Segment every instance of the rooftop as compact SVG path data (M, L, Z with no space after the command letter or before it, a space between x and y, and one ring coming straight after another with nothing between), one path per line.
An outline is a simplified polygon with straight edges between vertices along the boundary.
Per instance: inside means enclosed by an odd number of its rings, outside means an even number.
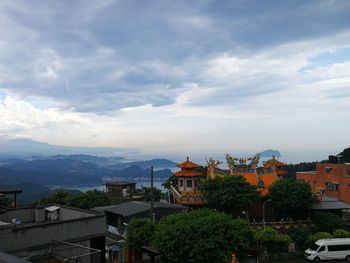
M112 181L110 182L106 182L105 185L108 186L129 186L136 185L136 182L128 182L116 181Z
M0 190L0 194L4 194L2 195L9 194L15 194L24 192L21 190L23 189L11 187L1 187Z
M186 160L186 161L177 165L179 168L184 169L193 169L199 167L199 165L190 161L188 156Z
M92 208L95 211L103 212L102 211L120 215L127 217L135 215L143 212L150 211L151 207L151 203L149 202L129 201L131 202L128 202L117 205L105 206ZM154 208L169 208L174 209L185 210L188 208L183 206L168 203L156 202L154 204Z
M318 203L313 203L310 208L310 209L315 210L335 210L350 209L350 205L347 204L343 202L336 198L328 197L324 196L322 200Z
M39 207L33 206L17 208L11 208L5 209L0 211L0 229L9 228L17 228L15 229L40 226L46 224L50 224L63 222L75 220L83 220L86 218L90 218L100 216L104 216L101 214L94 211L90 211L66 206L62 205L48 205ZM50 215L53 213L57 213L57 215Z

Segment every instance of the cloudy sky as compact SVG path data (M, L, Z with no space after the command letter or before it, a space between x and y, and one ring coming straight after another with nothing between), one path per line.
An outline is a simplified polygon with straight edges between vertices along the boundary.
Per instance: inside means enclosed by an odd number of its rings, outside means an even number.
M1 1L0 6L0 135L4 138L26 137L53 144L77 146L106 146L135 148L147 152L223 152L259 150L269 148L302 151L339 151L350 144L350 0L288 1L218 1L117 0L95 1Z

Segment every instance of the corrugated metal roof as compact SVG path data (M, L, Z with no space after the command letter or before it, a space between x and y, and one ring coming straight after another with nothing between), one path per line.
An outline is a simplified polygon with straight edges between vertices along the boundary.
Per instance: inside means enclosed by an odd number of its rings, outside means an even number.
M310 209L315 210L335 210L350 209L350 205L347 204L339 200L323 200L318 203L315 203L311 205Z
M93 208L93 210L102 212L103 211L115 214L121 215L126 217L141 213L147 211L149 211L151 206L150 202L145 202L131 201L129 202L124 203L117 205L105 206L101 207L97 207ZM182 210L186 210L188 208L183 206L168 203L156 202L154 204L154 208L169 208Z

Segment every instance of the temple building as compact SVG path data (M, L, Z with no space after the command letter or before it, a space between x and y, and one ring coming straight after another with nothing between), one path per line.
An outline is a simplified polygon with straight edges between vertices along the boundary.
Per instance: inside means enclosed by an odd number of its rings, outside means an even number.
M258 167L260 156L259 154L247 159L243 158L238 159L226 154L225 156L229 169L227 170L221 169L218 167L221 162L210 159L207 161L208 165L208 177L213 179L218 177L223 178L226 176L242 176L250 185L256 186L261 196L264 197L268 195L268 189L275 181L279 180L279 176L286 173L281 169L284 163L278 161L274 158L266 162L263 167Z
M268 188L275 182L284 176L287 172L282 168L285 164L279 161L274 157L270 160L264 163L262 167L258 167L260 156L259 154L247 159L242 158L240 159L234 158L227 154L225 155L229 169L220 169L219 166L220 162L210 158L207 162L208 167L206 176L208 179L223 178L229 176L242 176L250 184L257 187L257 189L262 197L266 197L268 194ZM176 204L192 206L199 206L205 204L205 193L200 190L199 183L200 179L203 178L201 172L198 171L199 165L190 161L188 157L186 161L177 165L181 170L174 173L177 178L177 185L172 185L171 190Z
M171 188L174 198L176 204L189 205L191 206L202 205L204 204L203 194L200 190L198 186L199 178L201 175L200 171L195 170L201 166L190 161L188 156L186 161L177 165L181 170L173 174L177 177L177 187L171 186Z
M263 166L266 167L273 167L278 177L281 178L285 177L287 175L287 171L284 168L286 164L280 161L273 156L272 159L269 160L263 163Z

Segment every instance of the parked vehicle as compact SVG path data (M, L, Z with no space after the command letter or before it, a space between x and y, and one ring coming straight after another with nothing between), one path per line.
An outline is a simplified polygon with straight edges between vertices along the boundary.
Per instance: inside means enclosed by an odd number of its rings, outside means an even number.
M305 251L304 255L306 259L311 260L318 262L321 260L326 260L345 259L350 261L350 238L337 238L333 239L321 239L315 242L313 246Z

